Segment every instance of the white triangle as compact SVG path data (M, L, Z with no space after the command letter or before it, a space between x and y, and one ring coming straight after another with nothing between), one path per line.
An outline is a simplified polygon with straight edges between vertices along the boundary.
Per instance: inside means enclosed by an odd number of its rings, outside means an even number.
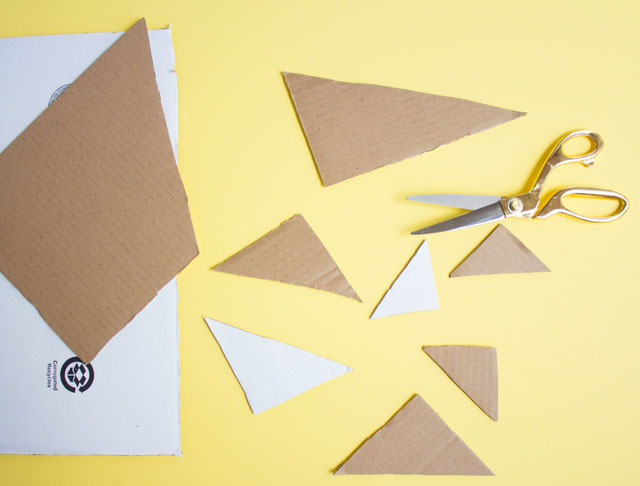
M351 371L352 369L340 363L332 361L296 347L271 339L262 337L206 317L204 318L219 344L227 360L244 391L253 413L258 414L325 382Z
M439 309L439 305L431 261L427 242L423 241L411 259L393 283L371 315L370 319L421 311Z

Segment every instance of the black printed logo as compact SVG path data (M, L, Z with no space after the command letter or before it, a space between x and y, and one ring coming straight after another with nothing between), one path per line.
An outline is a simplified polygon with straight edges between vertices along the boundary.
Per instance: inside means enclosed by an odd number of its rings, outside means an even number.
M48 106L51 106L52 104L71 84L65 84L56 89L53 94L52 94L48 103Z
M83 393L92 385L94 378L94 371L91 364L85 364L77 357L73 357L64 362L60 370L60 380L64 387L64 388L73 393L77 391Z

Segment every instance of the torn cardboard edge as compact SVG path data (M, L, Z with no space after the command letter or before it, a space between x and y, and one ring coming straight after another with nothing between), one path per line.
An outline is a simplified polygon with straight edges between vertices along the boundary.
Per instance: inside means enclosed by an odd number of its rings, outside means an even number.
M0 251L0 270L38 310L46 322L85 363L90 362L105 344L146 306L159 290L190 262L198 253L184 188L178 172L157 85L145 20L141 19L108 49L52 104L0 154L0 234L4 236Z
M496 348L488 346L466 345L440 345L436 346L422 346L423 350L466 395L484 412L496 422L498 419L498 383L497 352Z
M227 361L243 390L253 413L258 414L337 377L352 371L350 367L315 354L300 348L248 332L213 319L205 317L206 322L219 345Z
M370 84L340 82L328 79L286 72L282 72L283 76L324 186L328 186L393 163L427 152L468 135L473 134L525 115L525 113L495 107L466 100Z
M302 215L296 214L276 228L211 269L216 271L249 277L275 281L332 292L361 302L359 297L322 243Z
M439 310L439 304L428 244L425 239L418 247L408 262L383 296L369 318L374 319L389 316L429 310Z
M418 395L414 395L388 422L360 445L335 471L333 475L374 474L439 475L494 475L491 471L459 437L453 432L436 412Z
M504 226L500 224L450 273L450 278L478 275L521 273L550 272L549 268L528 248Z

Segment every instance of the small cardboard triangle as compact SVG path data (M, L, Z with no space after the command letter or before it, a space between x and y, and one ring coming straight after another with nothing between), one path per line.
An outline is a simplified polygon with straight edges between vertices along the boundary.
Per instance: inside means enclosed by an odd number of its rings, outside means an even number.
M216 271L298 285L331 292L361 301L322 243L302 216L297 214L261 238L213 268Z
M38 310L46 322L85 363L91 361L105 344L133 318L198 252L185 192L178 172L157 86L146 24L143 18L126 32L80 76L23 132L0 155L0 270Z
M371 315L371 319L407 313L429 310L439 309L439 304L427 241L423 241L405 267L387 291Z
M322 78L285 72L283 74L323 183L326 187L344 180L434 149L468 135L473 134L519 117L525 114L465 100L376 85L340 82Z
M321 384L351 371L349 367L316 355L302 349L271 339L262 337L206 317L204 318L221 348L227 360L244 391L253 413L258 414Z
M446 345L442 346L426 346L422 348L435 362L460 388L475 403L493 420L498 421L498 384L497 353L495 348L484 346L463 346Z
M336 471L335 475L374 474L459 475L494 475L489 469L475 454L446 424L432 408L419 395L415 396L399 410L386 424L363 443Z
M475 250L450 273L450 278L477 275L521 273L550 272L549 268L517 238L502 225L498 225Z

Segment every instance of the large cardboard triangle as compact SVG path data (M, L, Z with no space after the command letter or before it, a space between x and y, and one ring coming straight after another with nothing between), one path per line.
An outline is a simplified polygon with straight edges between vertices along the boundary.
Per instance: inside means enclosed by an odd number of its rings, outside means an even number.
M517 118L525 114L465 100L376 85L340 82L322 78L285 72L283 74L323 183L328 186L344 180L431 150L466 136Z
M439 309L439 304L427 241L423 241L405 267L387 291L372 314L371 319L419 311Z
M83 361L87 362L155 296L157 292L198 254L186 196L177 168L156 82L146 25L144 18L124 34L98 59L0 155L0 270L38 310L48 324Z
M466 345L462 346L448 345L441 346L426 346L422 348L449 377L490 417L494 420L498 421L498 384L497 353L495 348L486 346L474 346Z
M399 410L386 424L363 443L336 471L335 475L358 474L404 474L427 475L494 475L489 469L475 454L447 425L431 407L419 395L415 396Z
M254 415L260 413L323 383L351 371L349 367L316 355L302 349L271 339L259 336L209 318L204 317L207 323L244 391Z
M328 291L361 301L322 243L302 216L297 214L250 245L216 266L212 270L233 274L276 281Z
M550 272L549 268L517 238L502 225L498 225L475 250L450 273L450 278L477 275L519 273Z

